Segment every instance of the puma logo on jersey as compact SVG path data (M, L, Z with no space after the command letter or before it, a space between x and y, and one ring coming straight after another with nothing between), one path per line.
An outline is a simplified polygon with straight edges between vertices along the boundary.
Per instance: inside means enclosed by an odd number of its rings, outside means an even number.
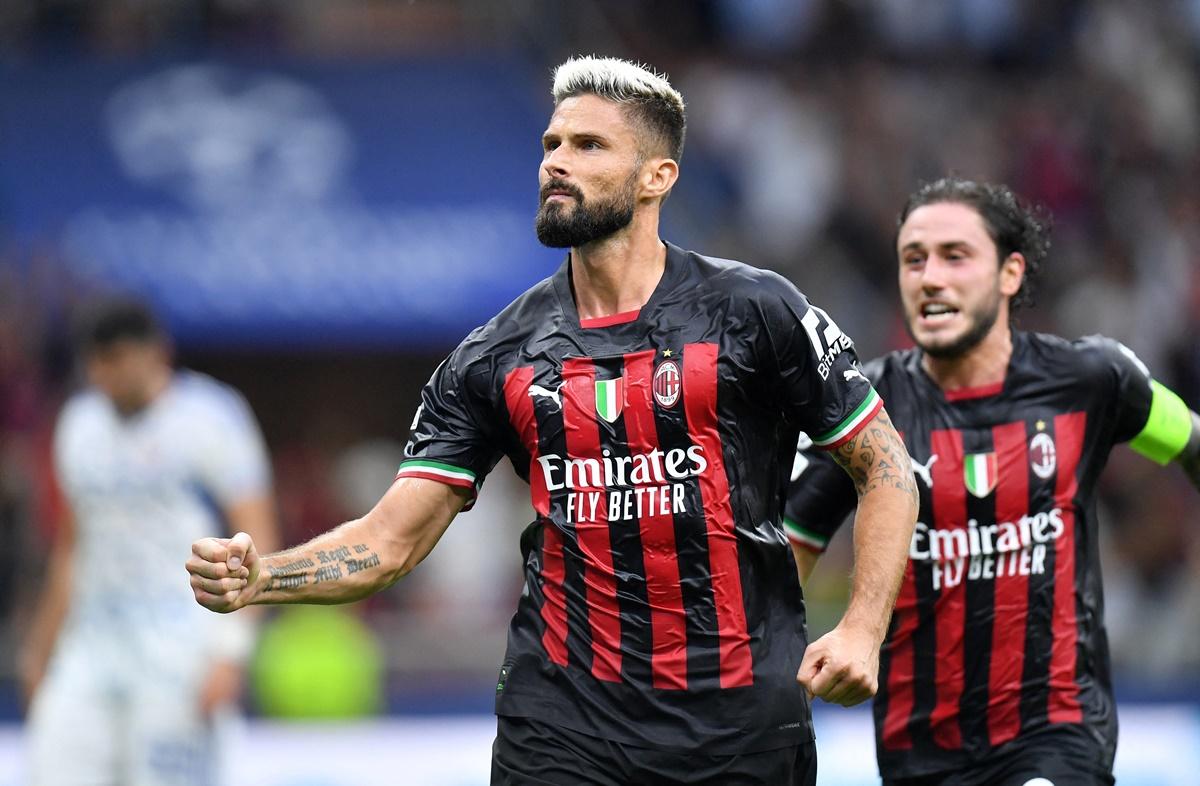
M845 381L849 381L854 378L863 379L865 382L865 378L857 369L851 369L843 372L843 376Z
M910 456L911 461L914 473L923 479L929 489L933 490L933 482L931 472L931 468L933 464L938 458L938 454L934 454L923 464Z
M536 397L538 396L551 399L561 408L561 399L559 391L561 387L561 383L559 387L552 390L539 385L531 385L528 389L528 395L531 397Z

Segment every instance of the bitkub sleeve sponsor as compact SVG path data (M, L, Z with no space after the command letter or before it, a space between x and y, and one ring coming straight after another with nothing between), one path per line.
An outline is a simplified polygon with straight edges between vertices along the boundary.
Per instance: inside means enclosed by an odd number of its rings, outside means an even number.
M847 441L881 409L882 401L860 369L853 342L824 310L809 303L805 297L789 283L785 282L780 288L771 292L762 302L779 375L784 408L810 437L816 447L831 450Z

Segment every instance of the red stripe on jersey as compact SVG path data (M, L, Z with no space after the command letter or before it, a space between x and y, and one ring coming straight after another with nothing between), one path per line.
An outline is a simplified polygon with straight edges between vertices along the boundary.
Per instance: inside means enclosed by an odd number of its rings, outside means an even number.
M953 390L947 390L943 392L944 397L947 402L955 402L983 398L998 395L1003 391L1004 381L1002 380L998 382L974 387L966 387Z
M397 473L394 479L407 478L418 478L436 481L444 484L473 490L475 486L474 482L466 479L451 478L431 472L427 472L417 469L406 469Z
M622 312L608 316L591 318L580 318L580 327L591 329L608 327L631 322L636 320L640 313L640 309L636 309L631 311Z
M1077 412L1055 416L1057 471L1055 504L1062 511L1063 531L1055 544L1054 606L1051 626L1052 646L1049 673L1048 719L1051 723L1066 722L1080 723L1083 719L1078 697L1079 686L1076 681L1078 622L1075 586L1075 550L1076 546L1074 502L1078 483L1076 475L1082 450L1086 421L1086 412Z
M959 719L959 706L964 684L965 575L968 558L965 548L963 554L952 559L934 559L933 570L941 573L938 577L939 594L935 601L936 635L935 675L936 703L930 715L931 730L934 741L944 749L961 749L962 741ZM931 468L933 483L932 508L935 528L942 531L965 530L967 513L966 490L963 479L964 451L961 431L955 430L935 430L931 436L931 453L940 457Z
M652 511L639 519L648 603L650 608L652 647L652 683L655 688L687 690L687 644L686 621L681 592L673 515L659 506L650 506ZM652 390L656 350L625 355L625 399L624 416L630 454L648 454L660 448L653 406ZM655 488L653 481L638 486ZM670 493L671 485L662 487Z
M574 523L579 545L584 557L584 579L587 601L587 613L592 639L593 659L592 674L598 679L613 682L621 681L621 624L610 538L607 504L596 505L594 520L577 519ZM564 361L562 399L567 451L571 459L595 459L598 467L592 477L584 470L568 494L598 494L605 498L606 489L596 407L596 379L594 363L590 358L570 358Z
M1028 608L1028 577L1012 569L1025 552L1019 550L1000 553L996 560L1005 566L1004 575L997 575L994 582L993 628L989 679L988 730L991 746L997 746L1014 738L1020 730L1019 710L1025 654L1026 623ZM993 427L993 443L997 464L998 482L995 492L995 519L997 523L1016 522L1029 513L1029 469L1025 422L1018 422Z
M741 582L738 547L717 415L718 346L714 344L685 344L683 356L683 396L690 438L703 452L706 466L699 479L707 532L707 541L718 628L720 675L722 689L753 685L752 661Z
M565 667L568 662L566 643L567 624L565 596L563 590L565 574L561 533L549 518L550 501L544 474L537 460L539 453L538 432L532 397L528 394L534 372L533 367L519 367L510 372L505 379L504 390L510 421L530 457L529 480L533 508L542 521L543 536L541 577L544 600L540 613L545 624L542 640L551 661Z
M914 565L911 560L907 563L893 614L894 626L893 633L885 647L891 654L887 680L886 711L883 723L882 742L884 748L890 750L911 749L913 744L908 725L914 706L914 647L913 636L919 621Z

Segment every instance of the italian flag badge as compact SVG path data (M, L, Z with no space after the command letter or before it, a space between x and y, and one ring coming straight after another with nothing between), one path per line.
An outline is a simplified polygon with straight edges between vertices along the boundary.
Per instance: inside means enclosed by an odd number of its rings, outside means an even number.
M987 497L996 487L998 474L996 456L994 452L979 454L968 454L964 460L964 480L967 490L976 497L982 499Z
M614 380L596 381L595 389L596 410L600 417L610 423L614 422L620 415L623 409L624 394L623 387L623 378Z

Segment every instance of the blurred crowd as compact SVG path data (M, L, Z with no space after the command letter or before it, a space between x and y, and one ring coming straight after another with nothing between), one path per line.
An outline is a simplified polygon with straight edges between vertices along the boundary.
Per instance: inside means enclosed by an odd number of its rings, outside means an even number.
M700 250L778 269L834 315L868 358L907 343L896 302L893 236L897 208L918 182L947 173L1006 182L1054 215L1054 244L1033 308L1019 316L1021 326L1070 336L1101 332L1128 345L1195 410L1200 409L1200 5L1197 0L943 0L668 0L640 3L350 0L346 2L15 0L0 9L0 52L11 58L138 56L167 48L280 49L298 57L387 57L490 50L527 57L538 80L569 54L597 52L644 60L669 73L689 104L689 133L681 183L666 208L667 235ZM390 482L419 389L438 359L401 345L349 361L331 356L268 358L180 348L181 360L241 387L258 412L272 448L284 535L293 542L364 511ZM73 307L86 293L72 288L49 251L6 246L4 206L21 194L0 194L0 620L0 679L12 674L9 656L58 511L49 469L49 442L56 410L75 383L68 328ZM1103 478L1103 533L1107 618L1119 686L1200 696L1200 517L1194 491L1176 470L1164 471L1120 448ZM460 518L425 568L366 606L396 683L492 673L502 651L506 614L521 586L516 537L529 518L527 493L503 464L491 475L478 510ZM844 533L818 569L809 595L813 628L828 629L844 604L850 547Z

